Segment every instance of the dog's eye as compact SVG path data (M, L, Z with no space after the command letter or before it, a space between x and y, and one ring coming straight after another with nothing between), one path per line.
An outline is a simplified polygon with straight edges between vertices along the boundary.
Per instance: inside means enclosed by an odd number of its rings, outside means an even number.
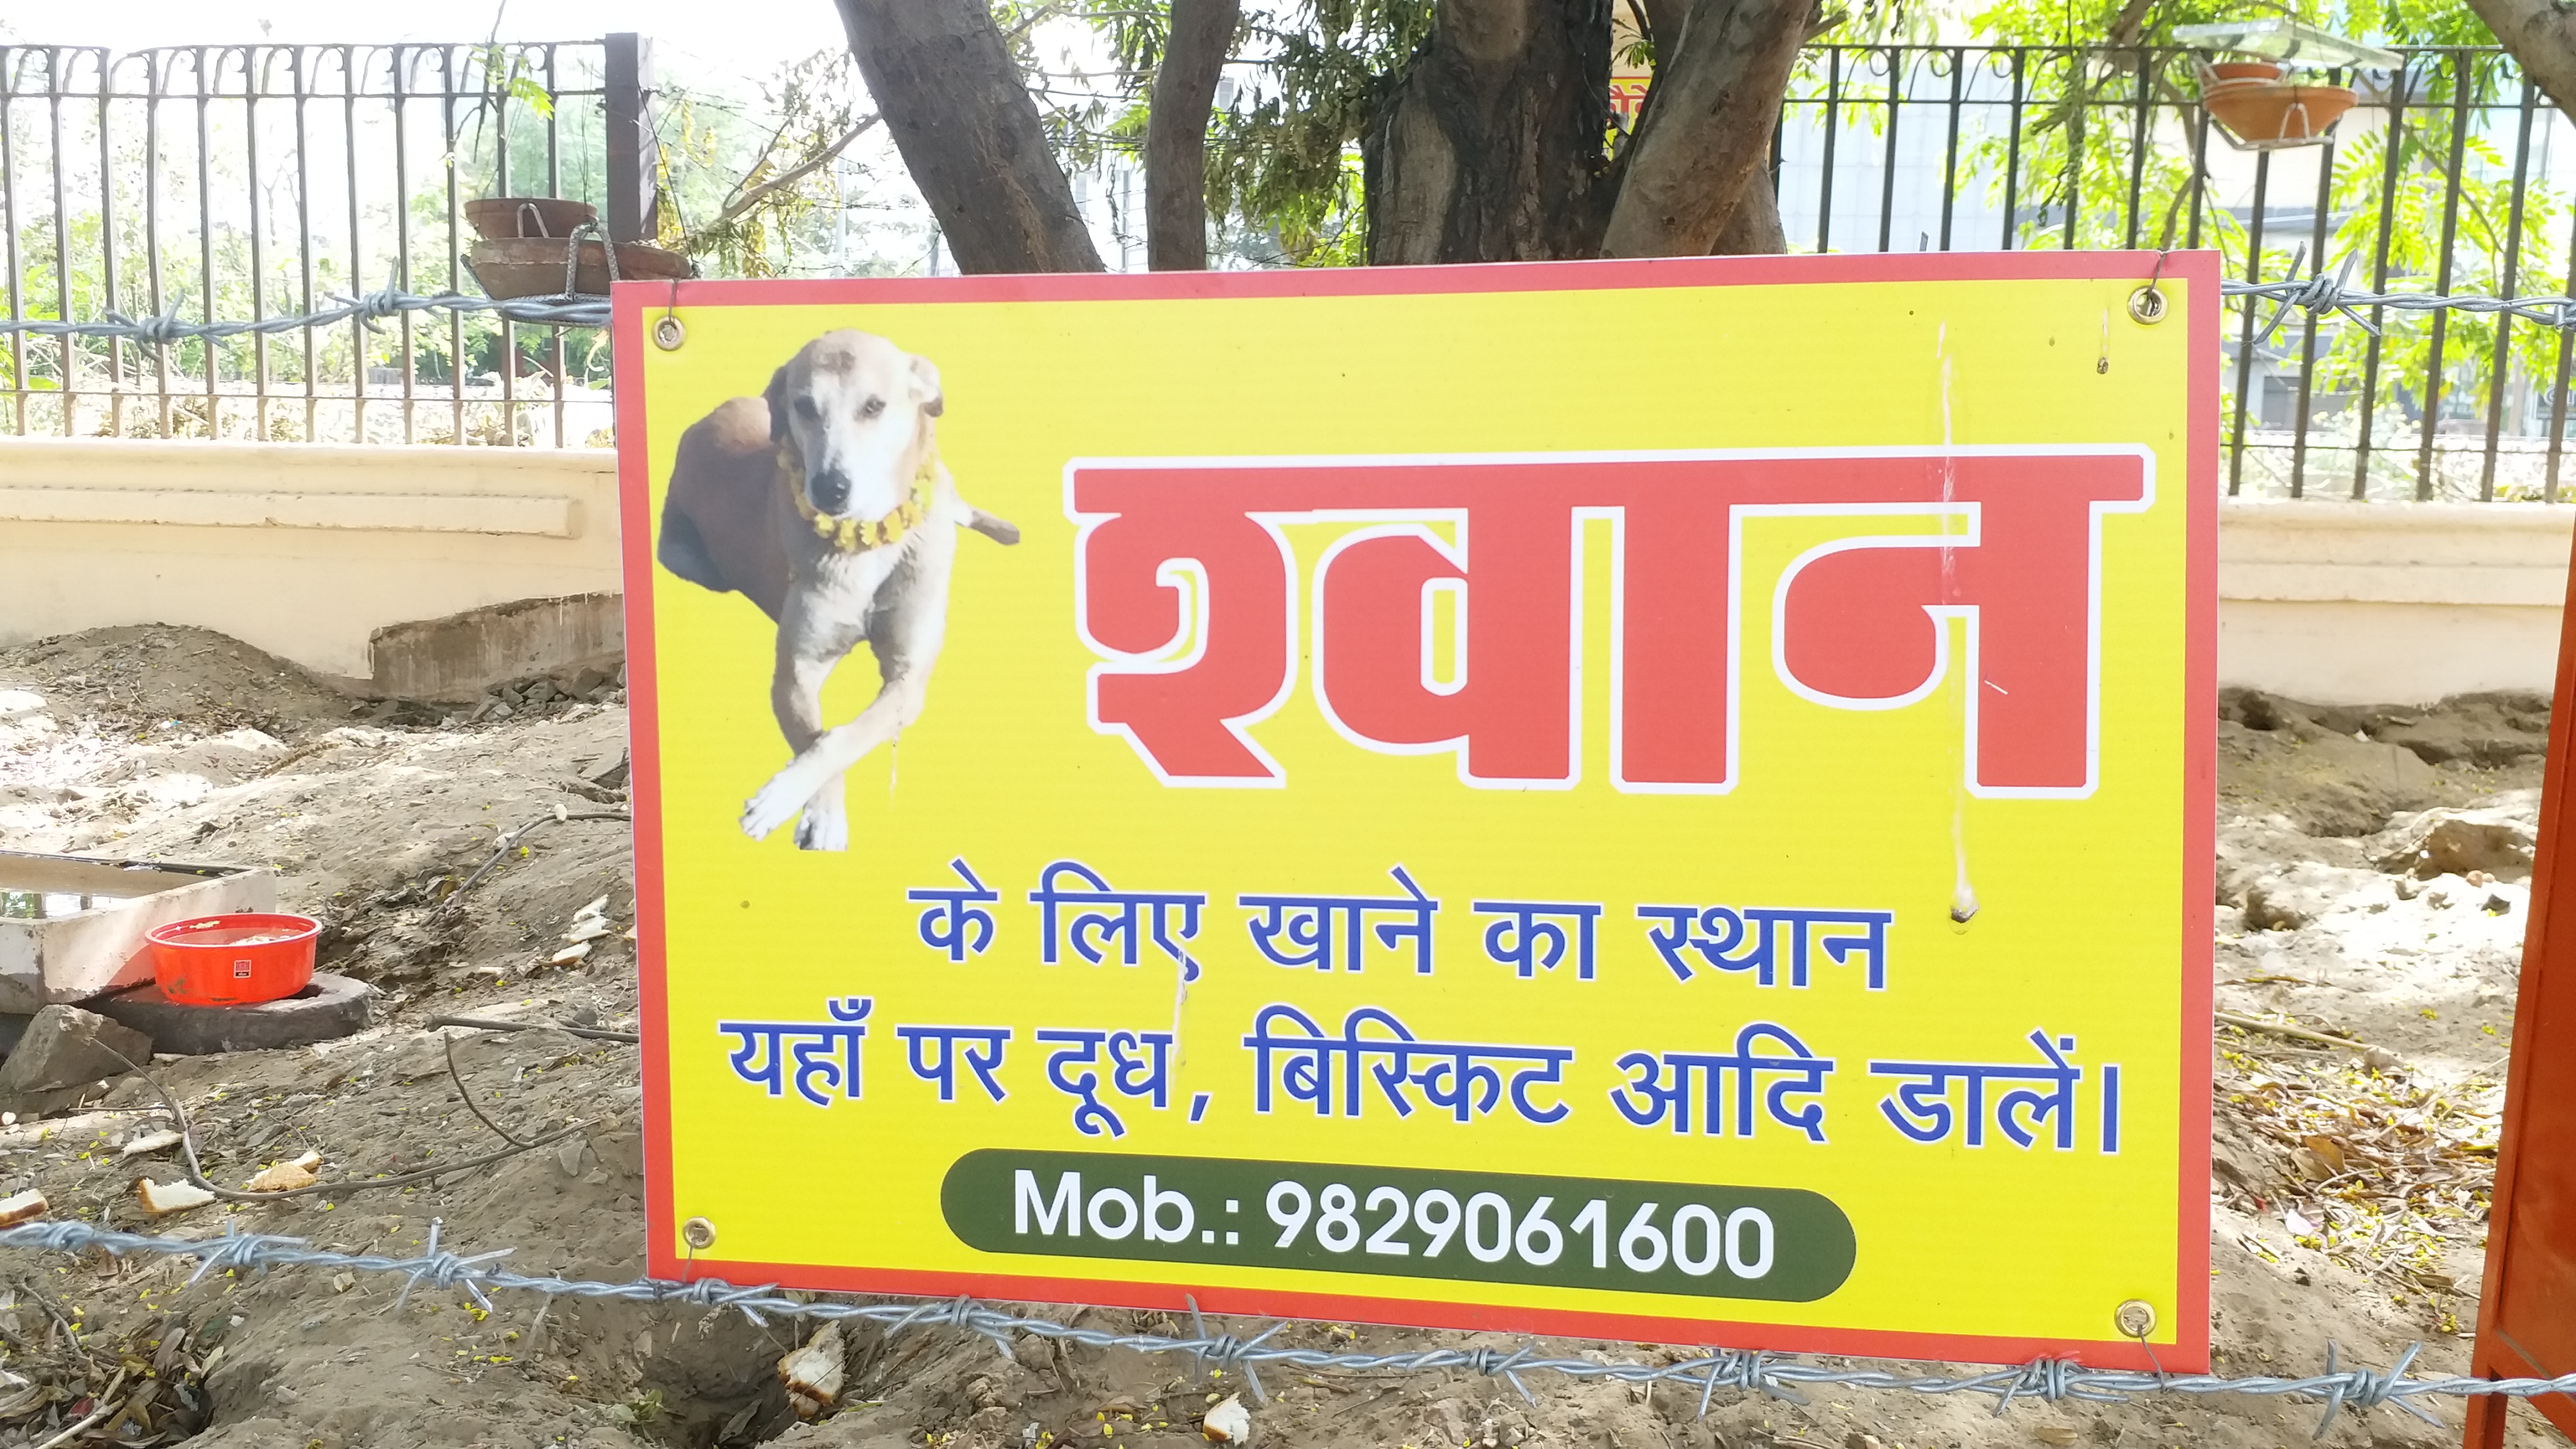
M800 396L795 400L794 407L798 416L805 421L813 421L818 419L820 410L813 398L809 396Z
M882 414L886 406L885 400L881 397L871 396L864 401L860 410L863 419L873 419Z

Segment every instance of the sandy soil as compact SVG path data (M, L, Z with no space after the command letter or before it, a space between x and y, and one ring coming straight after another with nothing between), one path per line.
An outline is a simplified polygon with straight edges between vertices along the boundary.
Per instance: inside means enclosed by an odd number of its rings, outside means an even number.
M281 903L326 919L325 966L374 982L388 1008L364 1035L312 1049L160 1061L153 1073L193 1114L214 1181L233 1182L309 1148L322 1154L325 1193L147 1221L130 1191L137 1173L175 1177L166 1151L125 1159L119 1145L163 1126L153 1087L131 1076L84 1110L0 1126L0 1191L41 1185L59 1214L188 1234L277 1231L353 1250L409 1248L437 1224L449 1246L515 1248L519 1268L622 1281L641 1271L638 1050L552 1031L456 1033L456 1076L428 1019L440 1012L631 1028L636 1004L632 948L613 933L583 963L546 965L573 913L603 893L617 932L633 919L624 827L600 816L623 810L621 704L555 703L475 726L343 699L286 664L201 631L117 629L0 652L0 848L269 863L281 872ZM2326 711L2241 695L2222 726L2218 996L2224 1012L2350 1044L2223 1026L2213 1199L2213 1333L2225 1372L2287 1372L2322 1364L2328 1341L2376 1366L2420 1340L2419 1370L2462 1370L2473 1321L2547 712L2541 700L2474 698L2431 710ZM152 1423L73 1443L342 1446L941 1446L964 1449L1086 1441L1136 1449L1194 1443L1209 1398L1237 1387L1176 1359L919 1333L855 1335L842 1411L800 1424L774 1374L796 1336L724 1313L509 1297L487 1316L461 1294L422 1292L392 1312L399 1283L299 1272L183 1284L190 1264L0 1257L1 1447L40 1445L139 1384L154 1384ZM1255 1442L1280 1446L1817 1446L1886 1449L1981 1445L2286 1446L2307 1440L2318 1406L2234 1396L2047 1405L1825 1391L1803 1405L1720 1393L1703 1419L1694 1392L1532 1379L1536 1404L1480 1375L1271 1376ZM2383 1449L2457 1443L2458 1405L2440 1431L2389 1410L2343 1414L2325 1443ZM563 1141L429 1182L369 1189L364 1180L471 1159L503 1146L462 1102L525 1137L579 1124ZM1518 1341L1365 1326L1295 1324L1283 1340L1366 1349ZM1636 1344L1554 1343L1548 1349L1615 1358L1688 1353ZM1182 1331L1159 1315L1093 1311L1085 1323ZM462 911L439 907L516 834ZM2526 1412L2514 1443L2564 1443Z

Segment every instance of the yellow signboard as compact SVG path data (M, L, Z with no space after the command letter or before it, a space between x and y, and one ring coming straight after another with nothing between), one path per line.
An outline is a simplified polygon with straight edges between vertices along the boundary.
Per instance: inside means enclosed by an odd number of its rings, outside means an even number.
M2133 320L2150 254L1745 259L1280 273L622 285L617 316L656 1273L815 1287L1159 1306L1814 1350L2194 1368L2204 1363L2217 277L2205 253L2164 260L2165 320ZM2113 1325L2128 1302L2155 1310L2143 1343Z

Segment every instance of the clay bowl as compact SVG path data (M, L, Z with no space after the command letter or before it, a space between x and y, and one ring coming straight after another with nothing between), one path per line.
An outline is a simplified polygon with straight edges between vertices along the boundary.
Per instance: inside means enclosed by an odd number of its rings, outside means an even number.
M469 258L472 271L489 296L499 299L553 296L563 292L568 242L541 238L501 238L476 242ZM641 243L626 243L617 248L618 275L625 279L682 280L690 274L687 259L679 254ZM580 243L581 253L573 290L582 295L607 295L610 282L603 244L586 240Z
M2271 62L2220 62L2208 67L2209 72L2219 80L2280 80L2285 73L2283 65Z
M2273 82L2205 95L2202 100L2216 120L2241 142L2254 145L2316 141L2358 101L2353 89L2337 86L2312 86Z
M597 220L596 208L585 202L555 197L511 197L479 199L466 202L463 209L466 220L480 236L489 239L568 237L580 226Z

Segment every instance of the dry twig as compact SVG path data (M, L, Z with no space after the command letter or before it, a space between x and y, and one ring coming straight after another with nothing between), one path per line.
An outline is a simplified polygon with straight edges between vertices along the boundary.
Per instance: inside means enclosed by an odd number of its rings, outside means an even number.
M479 1108L463 1081L453 1050L454 1038L441 1033L441 1039L449 1071L460 1100L474 1117L513 1146L524 1150L536 1145L522 1139L501 1126Z
M2352 1038L2332 1035L2288 1024L2270 1022L2224 1010L2213 1013L2219 1023L2244 1030L2261 1032L2290 1039L2367 1053L2378 1049Z
M621 812L549 812L514 830L500 833L490 856L438 905L433 915L461 910L461 898L503 861L512 850L520 846L528 835L548 824L581 821L614 821L632 824L632 815Z
M531 1021L519 1022L459 1016L438 1016L428 1020L429 1027L457 1026L490 1031L555 1030L574 1037L630 1044L639 1044L642 1038L636 1033L580 1026L550 1021Z
M585 1119L495 1152L414 1172L360 1179L347 1178L274 1192L248 1192L219 1187L204 1176L194 1142L193 1127L175 1096L148 1071L104 1046L146 1081L161 1098L181 1134L184 1169L188 1183L226 1201L260 1203L329 1192L345 1195L353 1192L403 1186L482 1167L564 1139L597 1125L598 1119Z

